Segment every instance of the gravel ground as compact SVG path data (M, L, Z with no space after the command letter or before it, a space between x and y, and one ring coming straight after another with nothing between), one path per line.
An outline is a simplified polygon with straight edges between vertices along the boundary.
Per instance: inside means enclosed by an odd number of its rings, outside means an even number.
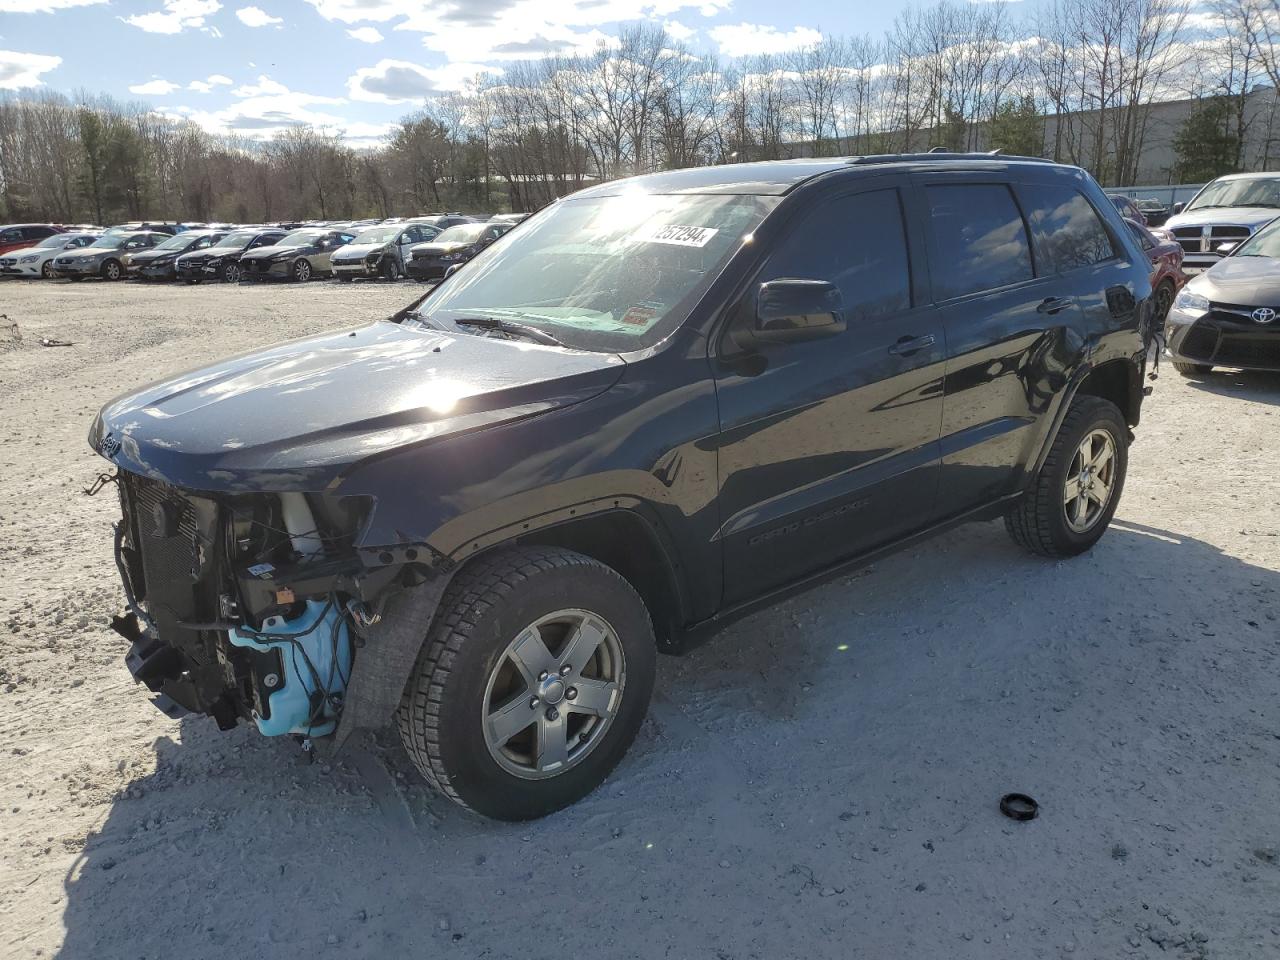
M965 528L741 622L684 658L662 660L652 714L631 754L602 789L570 810L531 825L484 822L436 797L417 781L392 732L366 737L336 762L306 765L292 741L267 740L244 728L222 735L205 719L171 722L149 705L122 665L123 643L104 626L120 595L108 545L115 498L80 493L104 465L84 443L91 416L105 400L156 376L275 340L388 315L419 289L412 285L201 288L47 283L0 283L0 611L0 957L88 958L359 957L842 958L1276 958L1280 948L1280 378L1220 373L1189 383L1165 368L1133 447L1129 483L1114 527L1089 555L1059 564L1023 556L995 523ZM998 796L1015 789L1039 798L1041 818L1021 825L999 815ZM74 341L71 347L41 348L40 336Z

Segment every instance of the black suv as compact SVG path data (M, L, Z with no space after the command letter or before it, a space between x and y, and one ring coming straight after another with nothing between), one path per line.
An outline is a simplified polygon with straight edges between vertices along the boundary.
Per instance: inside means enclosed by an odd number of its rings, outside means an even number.
M266 734L290 734L336 748L355 730L395 721L423 777L451 798L487 815L514 820L543 815L585 796L619 761L637 733L651 696L657 650L672 652L737 615L900 544L966 521L1003 517L1014 540L1038 555L1063 558L1087 550L1104 533L1120 498L1152 332L1148 263L1110 202L1082 170L1028 159L939 154L747 164L662 173L594 187L550 205L391 320L296 341L159 382L107 404L91 427L90 444L114 463L123 512L115 546L130 611L113 623L132 643L127 664L167 713L206 712L225 728L250 719Z

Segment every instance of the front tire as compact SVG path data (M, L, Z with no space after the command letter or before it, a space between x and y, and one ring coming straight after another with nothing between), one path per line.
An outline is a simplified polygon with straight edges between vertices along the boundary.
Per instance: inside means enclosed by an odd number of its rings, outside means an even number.
M400 272L398 266L394 259L388 256L384 261L381 271L383 279L392 282L399 280Z
M612 569L582 555L559 548L502 549L467 566L447 588L396 714L403 744L424 778L443 795L486 816L513 821L542 817L575 802L594 790L615 767L635 738L646 712L654 680L656 650L649 612L631 585Z
M306 259L300 259L294 262L291 273L293 280L296 282L304 283L310 280L313 272L311 265Z
M1192 363L1180 361L1171 361L1176 372L1185 377L1191 377L1207 375L1213 370L1212 365Z
M51 260L47 260L41 267L41 277L46 280L54 278L54 274Z
M123 268L119 261L112 259L108 259L103 265L101 269L101 275L102 279L110 281L117 281L121 279L123 275Z
M1154 293L1154 307L1156 314L1156 329L1162 329L1176 295L1174 285L1171 280L1164 280L1156 289Z
M222 278L225 283L239 283L241 272L238 264L230 263L223 266L222 271Z
M1111 402L1093 395L1074 399L1061 425L1043 465L1029 489L1005 517L1007 531L1015 543L1037 555L1060 558L1077 555L1091 548L1105 532L1118 506L1127 470L1128 427L1119 409Z

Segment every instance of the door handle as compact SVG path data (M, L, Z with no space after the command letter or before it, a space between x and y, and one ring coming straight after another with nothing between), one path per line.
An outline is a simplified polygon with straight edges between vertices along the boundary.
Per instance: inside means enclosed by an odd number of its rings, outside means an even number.
M1046 299L1037 306L1037 311L1043 314L1054 315L1068 308L1072 305L1072 300L1068 298L1055 298L1051 297Z
M932 334L916 337L904 336L888 348L889 353L896 356L909 356L926 347L932 346L935 342L935 338Z

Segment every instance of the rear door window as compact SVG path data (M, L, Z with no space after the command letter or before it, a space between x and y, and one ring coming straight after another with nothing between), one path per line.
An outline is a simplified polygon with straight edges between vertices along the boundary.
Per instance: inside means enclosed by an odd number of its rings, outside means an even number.
M934 244L932 278L935 299L945 300L1007 286L1033 278L1031 251L1025 223L1012 194L1006 184L938 184L926 186Z
M1018 190L1037 238L1037 246L1043 261L1041 272L1066 272L1104 262L1115 257L1116 253L1110 234L1094 208L1083 194L1069 184L1020 184Z
M904 310L911 306L911 285L908 251L901 204L898 189L884 189L836 198L809 213L791 232L760 278L764 281L786 278L825 280L839 286L849 322Z

